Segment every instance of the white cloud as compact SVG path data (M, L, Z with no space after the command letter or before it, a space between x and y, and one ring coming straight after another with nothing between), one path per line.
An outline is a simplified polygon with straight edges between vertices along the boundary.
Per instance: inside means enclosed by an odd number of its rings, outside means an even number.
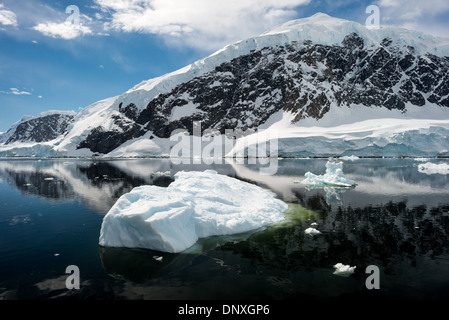
M44 98L40 95L37 97L40 99Z
M67 40L76 38L80 36L92 34L92 30L88 27L81 25L83 24L76 25L71 23L65 22L61 23L49 22L40 23L32 28L37 31L38 31L47 36L54 38L61 38Z
M0 92L5 94L22 95L31 95L31 93L26 91L20 91L19 89L15 88L10 88L10 91L0 91Z
M397 25L405 28L412 29L440 36L448 37L447 16L445 19L440 17L449 13L449 1L445 0L426 0L428 1L414 0L405 1L397 0L379 0L377 3L380 8L381 19L385 23Z
M207 49L216 49L231 42L249 37L263 32L275 25L283 22L291 18L296 14L295 8L302 5L308 4L311 0L229 0L225 1L219 0L95 0L104 14L109 14L109 20L105 25L105 29L128 32L139 32L160 35L164 37L167 41Z
M15 13L5 8L3 4L0 3L0 24L5 25L17 26L17 18Z

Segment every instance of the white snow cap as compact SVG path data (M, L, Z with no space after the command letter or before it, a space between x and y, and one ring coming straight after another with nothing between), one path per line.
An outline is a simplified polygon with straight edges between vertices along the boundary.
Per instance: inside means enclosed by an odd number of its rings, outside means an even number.
M173 72L151 79L142 81L117 99L116 104L123 102L125 106L129 102L143 101L136 106L142 109L152 99L160 93L168 92L181 83L189 81L194 78L213 70L219 65L242 55L250 54L254 50L259 50L263 48L284 45L295 41L300 43L306 40L310 40L317 44L330 45L340 45L344 38L351 33L357 33L364 41L366 46L372 45L377 46L386 38L390 38L400 45L413 46L417 54L431 53L440 56L449 56L449 38L441 38L419 32L391 26L382 26L378 29L368 29L365 25L352 21L336 18L323 13L318 13L310 17L286 22L258 36L242 40L226 46L207 57Z
M123 247L144 248L167 252L180 252L192 246L200 238L218 235L227 235L246 232L281 221L285 219L283 212L289 207L286 203L273 197L271 193L257 186L223 175L211 170L207 170L203 172L178 172L175 176L175 180L166 188L155 186L145 186L134 188L131 192L121 196L103 219L99 241L100 246L113 247Z

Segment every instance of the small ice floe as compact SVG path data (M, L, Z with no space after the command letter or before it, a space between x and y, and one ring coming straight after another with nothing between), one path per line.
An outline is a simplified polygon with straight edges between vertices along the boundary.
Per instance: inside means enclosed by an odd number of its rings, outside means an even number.
M305 175L306 179L302 181L302 183L311 186L318 186L341 187L351 187L357 185L354 181L346 177L343 173L343 162L338 162L331 157L326 164L326 171L324 175L316 175L310 172L306 172Z
M350 265L345 265L341 263L338 263L333 266L335 269L334 273L333 274L340 276L347 277L354 273L356 266L351 267Z
M316 235L321 233L320 231L314 228L310 227L306 229L305 232L307 234L312 235L310 236Z
M439 164L429 163L431 162L426 162L426 163L418 165L418 171L422 173L425 173L429 175L434 174L440 174L444 175L449 174L449 164L443 163Z
M153 256L153 258L157 261L162 262L163 258L163 256Z
M45 181L52 181L55 179L51 177L47 177L49 178L44 178Z
M59 253L55 253L54 255L55 257L61 255Z
M167 172L153 172L152 175L155 176L170 176L171 174L171 172L169 171L165 171Z

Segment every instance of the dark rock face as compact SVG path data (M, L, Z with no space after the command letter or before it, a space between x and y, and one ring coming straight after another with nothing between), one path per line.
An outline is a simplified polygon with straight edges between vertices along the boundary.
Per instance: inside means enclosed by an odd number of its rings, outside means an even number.
M112 132L104 132L101 127L96 129L78 146L90 148L94 152L107 153L129 139L138 137L149 131L159 138L168 138L175 129L184 129L192 133L193 121L201 121L202 130L215 129L223 133L227 129L255 129L266 121L271 115L281 110L293 112L295 122L308 117L320 119L329 111L332 104L340 106L360 105L380 107L405 111L407 102L422 107L428 102L449 108L449 57L439 57L429 54L422 56L416 55L412 47L396 45L391 39L384 39L378 47L366 47L361 37L354 33L347 36L340 46L314 44L310 41L299 43L293 42L284 46L265 48L237 58L218 66L212 71L179 85L171 91L157 96L140 112L133 103L126 106L120 104L119 111L123 116L116 119L118 127L123 128Z
M34 142L44 142L53 140L63 134L74 117L74 115L60 114L52 114L46 116L34 118L23 122L18 125L13 133L5 143L8 144L19 141L23 142L27 141Z

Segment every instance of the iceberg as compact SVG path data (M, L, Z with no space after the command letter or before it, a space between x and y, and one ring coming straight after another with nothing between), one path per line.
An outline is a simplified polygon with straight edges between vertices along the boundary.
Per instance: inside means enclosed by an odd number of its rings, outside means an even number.
M285 220L284 212L289 208L285 202L275 198L273 194L260 187L234 178L219 174L211 169L203 172L183 171L174 174L175 181L165 188L152 185L137 187L120 197L105 216L102 223L99 240L100 245L106 247L118 247L143 248L172 253L184 251L196 243L199 238L214 236L236 234L250 231Z
M331 157L326 164L326 171L324 175L316 175L310 172L306 172L305 175L306 179L303 180L302 183L311 186L320 186L351 187L357 185L354 181L346 177L343 173L343 162L338 162Z
M442 163L440 164L436 164L429 162L425 162L427 163L420 164L418 167L418 171L429 175L434 174L443 174L441 175L449 174L449 164Z

